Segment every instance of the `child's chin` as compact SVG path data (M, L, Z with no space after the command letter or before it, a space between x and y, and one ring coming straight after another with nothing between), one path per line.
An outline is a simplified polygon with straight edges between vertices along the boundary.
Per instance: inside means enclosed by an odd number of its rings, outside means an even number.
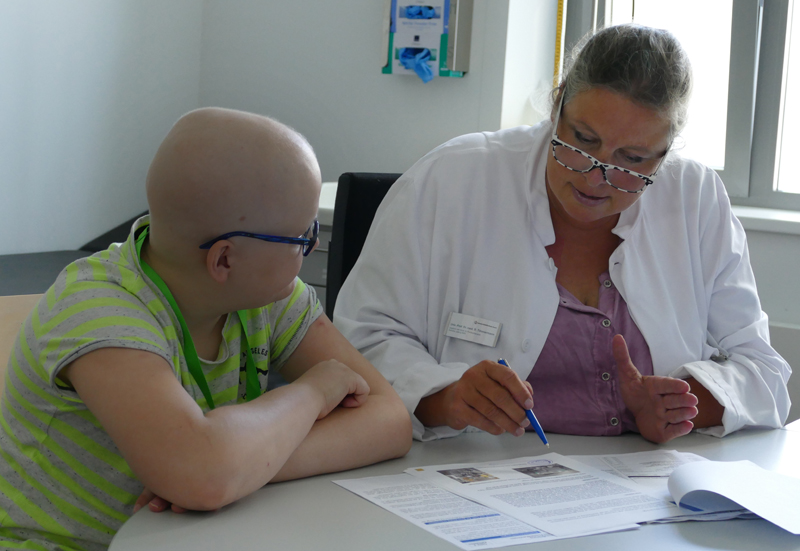
M289 297L293 293L295 285L294 279L288 286L274 295L273 299L268 302L270 303L275 302Z

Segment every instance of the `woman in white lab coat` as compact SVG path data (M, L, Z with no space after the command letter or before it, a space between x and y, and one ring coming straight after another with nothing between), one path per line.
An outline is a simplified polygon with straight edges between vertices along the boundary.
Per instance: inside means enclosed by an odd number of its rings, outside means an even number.
M664 442L696 428L720 436L747 426L778 427L785 421L790 405L786 385L791 369L769 344L767 318L760 306L742 227L733 214L722 182L713 170L674 154L671 145L685 124L692 74L685 52L669 32L625 24L600 31L583 46L556 92L551 119L536 126L462 136L442 145L420 160L395 184L379 209L362 254L338 296L334 323L391 382L411 413L416 439L451 436L470 426L490 432L521 435L528 425L524 409L532 407L546 431L602 435L635 430L654 442ZM496 363L503 356L511 367Z

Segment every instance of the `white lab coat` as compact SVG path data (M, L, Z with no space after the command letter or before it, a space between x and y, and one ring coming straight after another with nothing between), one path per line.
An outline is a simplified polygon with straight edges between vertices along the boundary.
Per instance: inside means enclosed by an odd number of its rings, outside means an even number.
M544 180L551 125L548 120L536 126L462 136L444 144L421 159L398 180L380 206L362 253L336 300L335 325L390 381L412 415L415 438L425 440L458 434L448 427L425 428L413 413L421 399L458 380L469 367L485 359L505 358L523 380L529 375L547 339L558 305L555 267L544 248L555 241ZM637 202L621 214L614 233L624 239L608 260L610 275L650 348L656 375L698 379L724 406L723 426L704 430L719 437L746 426L781 427L791 407L786 384L792 369L769 344L768 321L760 306L743 228L732 213L726 191L716 172L697 163L673 155ZM444 335L451 311L503 323L495 349ZM727 360L709 358L721 354L728 356Z

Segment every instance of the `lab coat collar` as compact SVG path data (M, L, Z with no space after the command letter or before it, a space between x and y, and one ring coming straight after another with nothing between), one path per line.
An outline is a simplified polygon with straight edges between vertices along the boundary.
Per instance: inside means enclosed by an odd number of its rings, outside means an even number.
M552 130L552 121L546 119L530 129L534 138L532 147L526 163L526 178L530 184L528 197L529 209L534 233L538 236L545 248L555 242L555 237L546 190L545 174L547 157L550 153L549 140Z
M642 193L640 199L625 210L621 212L616 227L612 229L612 233L618 236L623 240L627 239L641 219L642 206L642 202L649 199L647 189Z

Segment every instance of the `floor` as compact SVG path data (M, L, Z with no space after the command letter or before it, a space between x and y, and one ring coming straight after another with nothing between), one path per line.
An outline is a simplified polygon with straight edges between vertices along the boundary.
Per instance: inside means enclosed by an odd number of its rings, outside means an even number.
M90 255L89 251L59 251L39 253L8 255L0 255L0 296L31 294L43 293L50 287L58 275L68 264L77 259Z

